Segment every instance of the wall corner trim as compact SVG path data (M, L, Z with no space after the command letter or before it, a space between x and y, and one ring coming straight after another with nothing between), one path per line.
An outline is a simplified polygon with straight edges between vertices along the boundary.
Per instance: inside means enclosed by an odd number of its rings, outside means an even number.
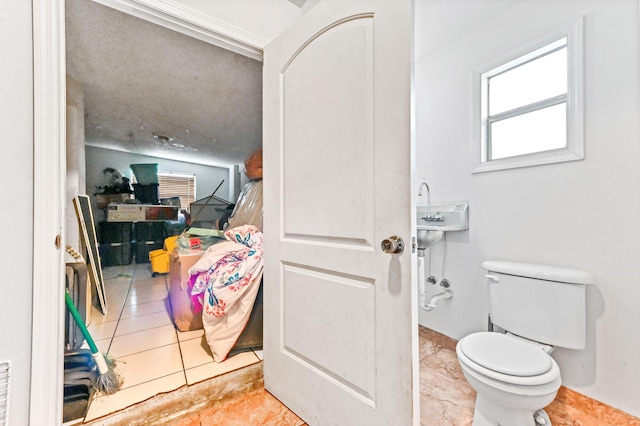
M211 44L262 62L262 53L264 46L270 41L262 37L182 5L172 0L93 0L95 2L150 22L173 30Z

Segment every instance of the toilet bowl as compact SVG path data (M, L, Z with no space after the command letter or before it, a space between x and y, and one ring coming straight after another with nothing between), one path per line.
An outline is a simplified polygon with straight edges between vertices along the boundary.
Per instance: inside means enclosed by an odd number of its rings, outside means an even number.
M477 393L473 426L518 426L551 425L550 419L542 409L553 401L561 384L560 370L557 364L549 354L554 347L576 350L585 349L586 323L586 286L595 283L594 277L588 272L554 266L504 261L486 261L481 264L487 272L485 282L488 290L490 329L497 327L507 333L485 332L473 333L461 339L456 348L459 362L465 377Z
M534 414L553 401L561 384L560 370L556 362L541 347L510 335L491 332L472 333L460 340L456 348L458 359L467 380L477 392L476 406L473 426L495 425L524 426L535 425Z

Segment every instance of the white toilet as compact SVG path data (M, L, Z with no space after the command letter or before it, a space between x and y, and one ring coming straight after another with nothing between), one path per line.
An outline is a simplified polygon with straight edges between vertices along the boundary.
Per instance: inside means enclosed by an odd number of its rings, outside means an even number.
M482 265L488 272L487 276L490 304L491 323L505 332L482 332L470 334L459 341L456 348L459 362L466 378L477 393L473 426L511 426L550 425L549 419L542 409L553 401L561 384L560 369L550 354L554 347L585 349L586 307L585 286L594 283L593 275L583 271L532 264L498 261L485 261Z

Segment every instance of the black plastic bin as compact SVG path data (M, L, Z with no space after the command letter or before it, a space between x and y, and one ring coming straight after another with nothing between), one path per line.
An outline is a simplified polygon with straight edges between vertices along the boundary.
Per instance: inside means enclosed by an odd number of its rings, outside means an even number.
M164 222L136 222L134 225L134 233L135 237L134 240L138 242L157 241L164 241L167 235Z
M159 184L155 183L150 184L133 184L134 189L134 193L135 199L139 201L143 204L149 204L153 205L160 204L159 199Z
M117 243L104 243L100 245L101 264L103 267L120 265L128 265L132 263L133 258L132 243L128 241L127 242Z
M135 243L136 247L135 259L137 264L150 263L149 252L163 248L164 241L139 241Z
M100 243L129 243L132 239L132 222L108 222L104 221L99 223L99 239Z

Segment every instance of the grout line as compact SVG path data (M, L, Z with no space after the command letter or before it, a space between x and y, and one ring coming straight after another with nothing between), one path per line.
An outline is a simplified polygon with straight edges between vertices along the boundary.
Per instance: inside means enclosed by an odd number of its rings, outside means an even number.
M182 371L185 382L185 384L189 385L186 373L186 369L183 351L182 349L181 342L180 338L178 334L178 330L174 327L174 332L177 340L179 352L182 365ZM167 304L169 308L169 316L173 319L173 308L170 295L170 284L167 279L167 274L164 277L165 286L168 294L167 299Z
M134 278L135 274L135 270L137 269L137 264L131 275L131 278L129 282L129 286L126 293L124 300L122 303L122 307L121 307L119 315L118 314L117 324L112 335L111 340L107 349L108 354L110 350L114 340L116 336L117 331L122 314L126 305L126 302L128 298Z

